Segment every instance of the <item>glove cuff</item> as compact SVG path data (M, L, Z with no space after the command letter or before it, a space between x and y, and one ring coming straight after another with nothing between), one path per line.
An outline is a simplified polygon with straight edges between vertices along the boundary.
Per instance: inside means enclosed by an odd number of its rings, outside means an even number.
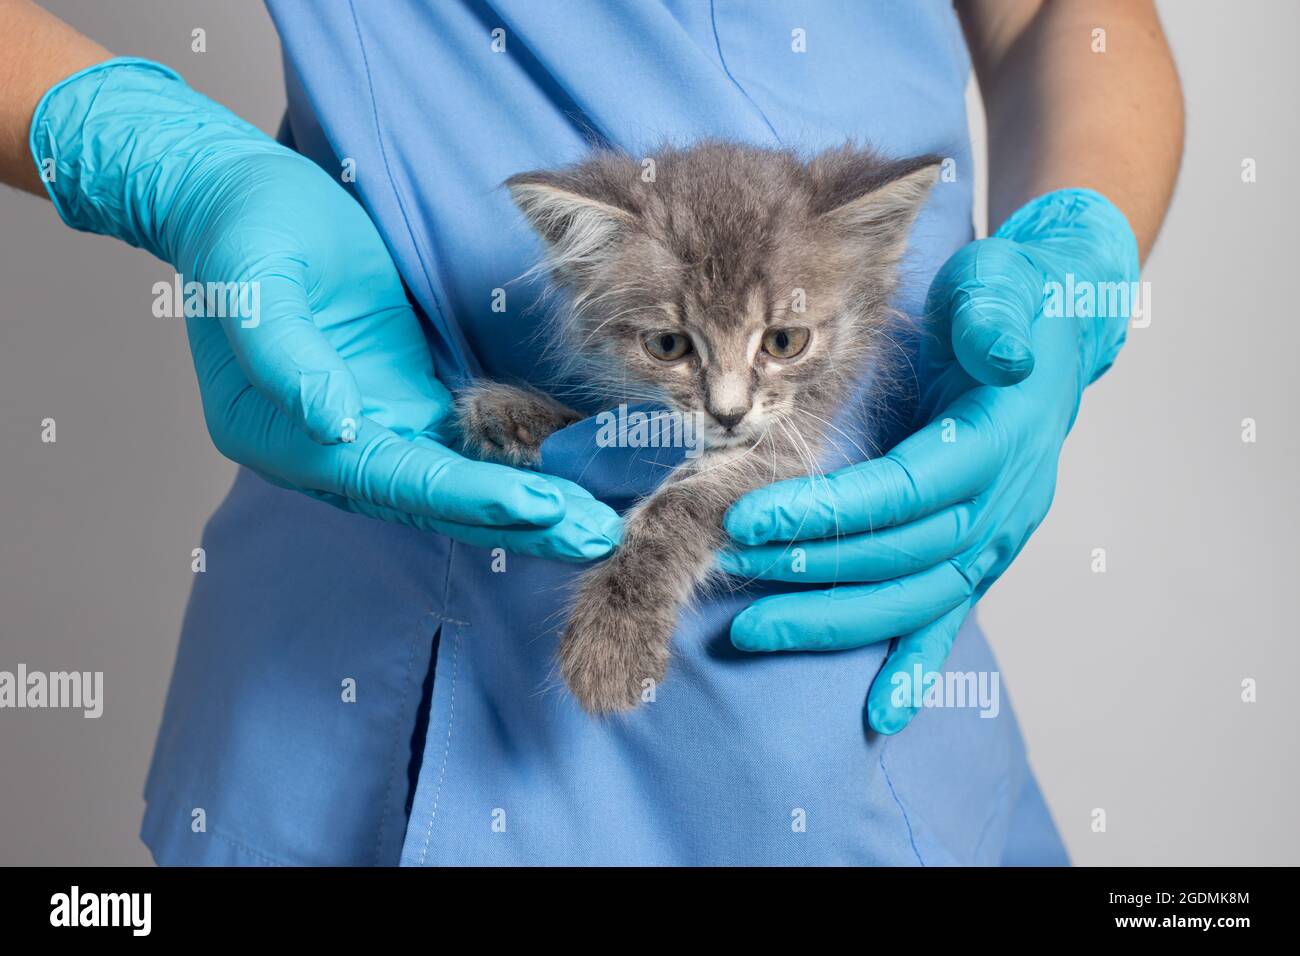
M1043 307L1045 317L1077 321L1079 327L1081 358L1086 382L1091 383L1110 367L1126 339L1128 324L1137 295L1140 270L1137 241L1125 215L1101 193L1090 189L1064 189L1048 193L1029 202L1009 217L993 235L1018 242L1040 260L1048 284L1044 290Z
M149 60L119 56L63 78L43 95L34 112L29 137L31 155L61 220L74 229L113 236L173 262L165 225L192 162L211 152L210 147L236 140L260 141L275 146L271 138L190 87L169 67Z

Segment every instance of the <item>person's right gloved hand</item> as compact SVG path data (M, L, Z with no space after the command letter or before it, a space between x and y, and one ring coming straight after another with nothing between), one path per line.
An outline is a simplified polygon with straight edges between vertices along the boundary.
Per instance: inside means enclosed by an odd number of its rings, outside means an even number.
M208 430L220 452L280 486L296 489L347 510L439 532L470 544L571 561L600 558L614 547L621 527L617 515L578 486L558 478L465 458L444 444L452 396L435 377L427 344L384 242L360 205L314 163L281 145L186 85L171 69L148 61L122 58L99 64L61 81L43 96L30 127L32 152L61 218L76 229L111 235L154 253L192 282L237 284L224 319L185 314Z

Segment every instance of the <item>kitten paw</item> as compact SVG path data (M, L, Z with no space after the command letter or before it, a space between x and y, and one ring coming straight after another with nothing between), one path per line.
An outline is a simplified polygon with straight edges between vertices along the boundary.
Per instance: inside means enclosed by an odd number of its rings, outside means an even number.
M617 591L593 582L595 586L583 586L560 643L559 664L565 681L583 709L594 716L631 710L641 703L645 692L663 680L668 663L674 623L671 616L620 606Z
M467 447L484 457L514 465L535 465L539 463L541 444L555 431L581 420L581 415L541 392L495 383L487 383L472 387L458 397L457 406L460 428Z

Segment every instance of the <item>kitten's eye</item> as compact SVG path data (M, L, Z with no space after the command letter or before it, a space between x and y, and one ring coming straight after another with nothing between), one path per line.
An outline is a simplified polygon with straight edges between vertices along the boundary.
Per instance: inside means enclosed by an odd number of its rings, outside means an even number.
M689 336L679 333L662 331L653 333L645 337L643 341L647 352L655 359L666 362L676 361L691 352L693 347Z
M805 348L810 337L810 330L806 328L781 328L767 330L763 336L762 345L763 349L774 357L781 359L790 359L800 354Z

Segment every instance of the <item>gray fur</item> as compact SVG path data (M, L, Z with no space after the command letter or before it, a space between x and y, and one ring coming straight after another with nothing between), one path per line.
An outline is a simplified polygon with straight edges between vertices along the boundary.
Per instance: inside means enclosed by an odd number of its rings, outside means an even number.
M459 423L467 448L485 458L494 459L518 466L534 466L540 463L540 447L545 438L557 430L581 420L583 416L542 392L532 389L491 382L477 384L460 392L456 401Z
M868 150L846 146L802 162L795 154L717 141L655 155L655 180L644 180L638 159L603 151L570 168L517 175L506 182L517 204L548 246L547 268L570 302L561 333L565 347L607 391L635 400L654 399L706 421L704 454L678 467L659 488L627 513L623 543L609 559L584 573L559 647L560 670L582 707L597 715L636 707L648 682L663 680L678 615L710 577L717 551L726 543L722 517L739 496L766 483L815 471L831 422L864 372L880 365L894 314L889 308L910 226L938 176L936 157L887 161ZM581 416L539 392L486 382L461 395L458 405L467 445L484 455L516 464L536 463L537 448L546 435ZM809 341L798 356L780 361L761 348L764 331L809 329ZM665 332L690 336L695 350L671 365L650 356L644 341Z

